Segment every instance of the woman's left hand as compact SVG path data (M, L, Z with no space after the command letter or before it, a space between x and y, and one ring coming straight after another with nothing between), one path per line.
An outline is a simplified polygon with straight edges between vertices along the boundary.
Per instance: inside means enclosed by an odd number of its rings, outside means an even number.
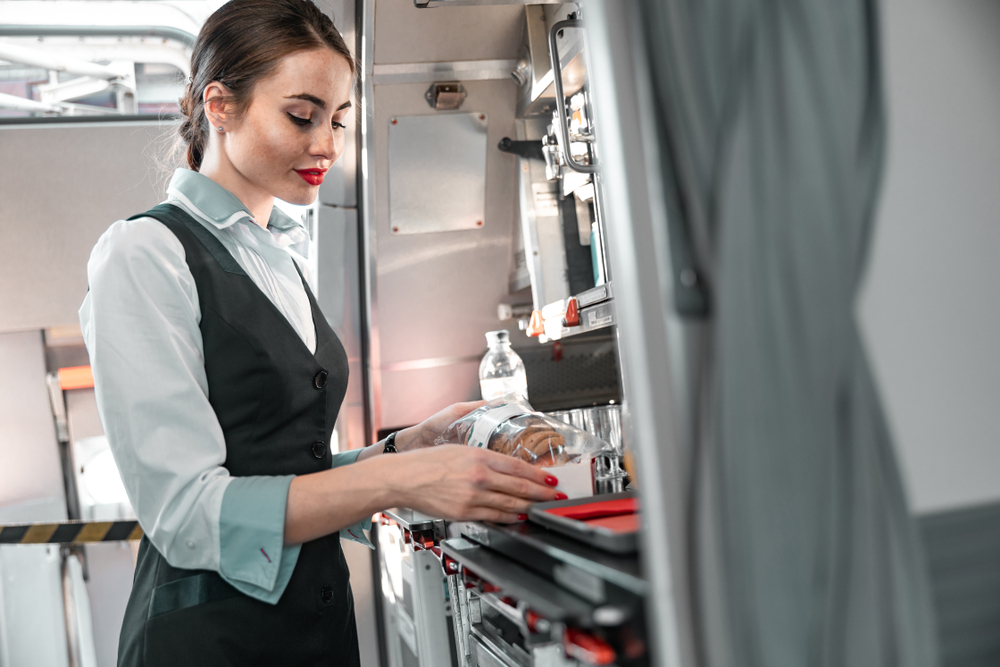
M402 452L432 446L439 435L454 422L483 405L487 401L479 401L456 403L440 411L416 426L405 429L397 433L395 443L398 451Z

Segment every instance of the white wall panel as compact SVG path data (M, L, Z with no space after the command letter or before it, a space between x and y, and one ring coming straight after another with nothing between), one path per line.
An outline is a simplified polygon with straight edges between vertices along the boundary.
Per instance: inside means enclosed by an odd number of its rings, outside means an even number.
M45 380L46 371L42 335L39 331L0 334L0 508L28 502L57 498L63 509L58 519L65 519L65 496L57 438ZM50 516L24 518L29 521L49 520Z
M125 123L103 124L86 123L70 125L0 126L0 302L0 332L35 329L78 324L77 311L87 291L86 263L93 245L106 228L115 221L144 211L160 202L172 169L163 161L168 155L172 125Z

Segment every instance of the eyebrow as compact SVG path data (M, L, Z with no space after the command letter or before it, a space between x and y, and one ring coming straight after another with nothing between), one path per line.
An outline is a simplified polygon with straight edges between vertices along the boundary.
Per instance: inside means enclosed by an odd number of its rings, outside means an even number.
M325 109L327 105L323 99L307 93L303 93L301 94L291 95L286 97L286 99L302 99L311 102L320 108ZM352 103L348 101L340 105L336 110L339 111L351 107Z

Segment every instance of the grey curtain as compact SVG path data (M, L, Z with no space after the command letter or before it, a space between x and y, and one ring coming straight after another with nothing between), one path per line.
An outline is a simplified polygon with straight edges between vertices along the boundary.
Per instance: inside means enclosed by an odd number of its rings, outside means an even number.
M702 663L711 667L930 667L938 664L929 585L916 529L908 511L888 431L854 318L854 302L869 247L885 149L885 132L876 5L872 0L639 0L639 30L644 31L666 185L677 309L685 319L708 323L690 330L705 333L700 378L692 528Z

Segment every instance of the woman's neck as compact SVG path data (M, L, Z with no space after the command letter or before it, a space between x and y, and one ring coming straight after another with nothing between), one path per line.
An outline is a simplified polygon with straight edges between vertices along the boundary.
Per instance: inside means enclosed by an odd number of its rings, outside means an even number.
M220 160L219 151L207 151L199 170L201 174L209 178L227 190L249 209L255 222L263 228L267 228L274 202L274 197L268 193L253 185L229 162L223 156Z

